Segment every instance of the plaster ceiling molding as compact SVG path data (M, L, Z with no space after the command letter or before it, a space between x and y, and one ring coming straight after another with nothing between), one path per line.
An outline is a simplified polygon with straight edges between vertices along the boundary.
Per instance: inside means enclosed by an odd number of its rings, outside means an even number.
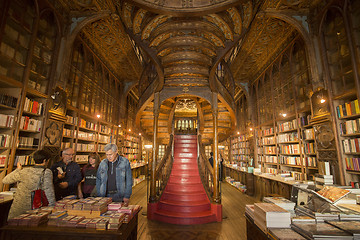
M311 2L313 2L314 1L306 0L281 0L280 3L279 9L283 10L284 9L289 9L297 11L301 9L307 8L309 7Z
M234 26L234 33L239 34L241 33L242 29L242 20L240 14L236 8L234 7L233 7L226 10L231 18Z
M191 99L182 99L178 101L175 107L175 112L197 112L197 106L195 101Z
M122 33L121 29L118 23L114 22L112 18L108 18L106 19L102 19L92 23L86 26L82 31L87 40L91 46L94 46L94 50L98 51L98 55L101 56L114 72L118 74L128 81L136 81L140 76L141 70L141 66L133 50L131 44L124 33ZM126 68L122 67L126 65Z
M188 14L201 13L205 11L208 12L213 12L220 8L224 9L239 2L238 0L183 0L132 0L132 2L145 8L149 8L155 11L165 13L163 12L167 12L172 15L181 14Z
M141 31L141 26L147 12L147 11L143 9L139 9L136 13L134 18L133 21L133 33L135 34L139 34Z
M174 35L174 33L170 32L166 32L168 33L164 33L157 36L153 39L149 45L149 47L156 47L162 42L168 39Z
M122 6L122 8L121 17L123 21L127 28L131 29L132 25L132 12L134 8L135 7L125 2Z
M199 35L207 39L213 43L216 47L221 47L225 48L225 44L224 43L219 37L214 34L210 32L203 32Z
M253 11L253 7L251 1L248 2L243 5L243 24L245 28L248 28L250 24L251 18L252 20Z
M200 76L208 77L209 75L209 71L207 67L196 65L190 65L180 64L170 68L166 68L164 74L165 76L176 75L174 74L184 73L197 74Z
M278 8L281 4L281 1L284 1L282 0L266 0L262 6L262 9L274 9Z
M206 78L200 78L199 76L193 77L191 77L188 73L185 77L185 75L178 76L174 76L167 78L166 79L165 86L170 87L181 87L185 86L190 87L201 87L208 86L208 79Z
M220 29L221 29L226 39L233 41L234 35L233 37L233 33L229 26L219 15L215 14L211 14L204 16L204 19L214 24Z
M183 51L185 52L175 52L167 55L162 58L162 63L164 67L166 67L182 63L190 63L199 65L203 65L209 67L211 66L212 62L211 57L201 53L202 54L198 53Z
M165 22L169 19L171 18L171 17L163 15L159 15L151 20L144 28L142 32L141 38L142 40L146 40L150 35L153 30L160 25Z
M197 51L196 47L197 48L205 48L209 49L213 52L215 52L216 48L214 46L212 42L205 38L199 37L201 36L195 36L184 35L180 36L176 36L164 42L159 46L157 47L158 51L162 51L163 49L176 47L178 50L185 49L187 50L191 48L193 51Z

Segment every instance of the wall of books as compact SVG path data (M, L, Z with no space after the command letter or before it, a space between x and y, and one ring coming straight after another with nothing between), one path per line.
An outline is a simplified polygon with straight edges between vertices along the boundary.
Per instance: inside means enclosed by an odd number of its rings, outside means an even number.
M285 52L285 53L276 60L253 85L255 99L257 108L255 109L257 122L255 122L255 156L256 166L260 168L263 173L276 174L296 180L312 180L317 172L317 167L316 152L314 148L314 133L312 127L309 122L311 115L310 101L307 95L311 87L308 70L308 65L303 43L301 39L297 39Z
M122 153L125 157L129 159L130 163L132 161L136 161L141 158L140 153L140 139L138 134L132 133L127 132L124 136L124 140L122 148Z
M251 162L253 159L253 146L251 143L252 140L250 139L249 135L245 134L240 134L239 132L239 134L233 137L232 136L231 145L231 152L232 160L233 164L237 162L238 167L246 167L250 166Z
M346 25L348 20L338 11L330 10L327 13L328 17L321 27L322 34L322 49L327 57L324 60L327 71L327 76L332 107L338 138L338 148L340 152L340 167L344 168L345 174L345 183L349 185L357 184L360 180L360 166L359 168L360 146L359 141L360 135L359 122L360 124L359 95L359 80L358 71L355 71L354 67L357 64L353 61L359 57L350 50L354 44L358 45L360 41L358 37L360 33L354 30L354 35L358 36L354 39L348 39L347 29L351 29ZM355 26L359 26L358 22L354 21Z
M0 32L0 122L0 181L5 174L11 171L19 161L24 165L32 164L30 154L39 148L42 144L41 138L44 127L50 79L55 70L55 65L53 59L56 55L55 46L59 37L58 30L59 28L58 23L61 22L50 9L45 1L35 7L35 1L17 0L12 1L3 1L0 5L0 11L2 18Z

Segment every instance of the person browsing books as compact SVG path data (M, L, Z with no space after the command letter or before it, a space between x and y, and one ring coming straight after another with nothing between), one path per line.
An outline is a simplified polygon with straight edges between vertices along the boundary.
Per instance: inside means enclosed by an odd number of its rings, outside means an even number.
M80 166L77 163L73 161L74 157L74 150L71 148L65 148L61 153L61 157L62 157L61 161L56 162L50 167L53 173L55 193L56 200L60 200L64 197L71 195L76 195L77 193L78 184L82 179Z
M101 197L111 197L114 202L124 202L125 207L129 204L129 200L132 193L132 186L133 182L131 169L129 160L124 157L119 155L117 146L114 144L107 144L104 148L106 155L106 159L102 160L99 166L97 173L96 185L97 195Z
M88 164L86 165L82 168L82 172L83 180L79 183L78 188L78 197L81 198L86 198L96 194L94 194L96 187L95 189L96 183L96 177L97 171L100 161L100 156L95 152L89 154L88 159Z
M41 182L41 188L45 193L50 206L55 204L55 198L53 182L53 176L50 170L46 168L47 163L51 156L47 151L43 150L38 150L33 154L34 166L27 167L23 168L19 161L17 164L17 168L2 179L3 184L10 184L17 183L17 188L15 196L9 212L8 219L21 215L27 211L32 209L31 204L31 192L39 187L39 182Z

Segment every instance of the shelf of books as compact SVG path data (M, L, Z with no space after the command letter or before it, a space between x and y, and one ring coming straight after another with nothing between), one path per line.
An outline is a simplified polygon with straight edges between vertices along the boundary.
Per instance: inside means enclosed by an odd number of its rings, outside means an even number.
M310 113L300 113L299 117L293 116L292 118L280 119L276 120L276 127L268 125L258 127L256 131L256 153L257 167L261 168L261 172L277 175L279 174L289 180L314 180L315 175L318 171L317 164L317 159L315 137L313 126L309 124Z
M359 102L356 95L340 100L336 101L337 103L336 109L337 121L338 132L340 136L340 142L342 150L342 159L344 162L344 166L346 166L347 178L347 182L350 181L358 182L360 175L360 113Z
M315 135L313 127L310 123L310 120L311 114L309 112L305 113L299 114L299 121L301 133L301 142L303 149L303 161L302 163L305 168L306 175L306 179L309 180L314 180L316 172L317 174L318 172L317 155Z
M122 153L130 162L138 160L139 154L140 154L139 145L139 137L134 134L129 133L125 133L124 137L124 141L122 147Z
M276 138L274 128L275 127L267 125L265 126L261 126L257 131L257 166L261 168L262 171L267 173L276 174L278 173L278 165L279 163L277 153Z
M115 143L116 137L116 128L107 123L103 122L100 122L99 125L99 130L97 142L97 152L100 154L105 154L104 147L106 144L111 143Z
M30 73L28 81L28 86L42 93L46 93L50 77L52 60L55 45L56 35L56 24L54 18L52 14L47 14L42 16L42 17L39 21L35 43L34 47Z
M3 19L5 20L5 24L1 40L0 49L0 75L8 77L15 80L15 81L22 82L27 58L29 53L32 31L35 17L35 6L30 4L25 4L25 1L10 1L10 5L8 10Z
M229 154L230 156L229 152L230 152L229 146L229 142L226 140L224 141L220 143L219 143L218 147L218 151L221 156L223 159L223 161L228 161L229 159ZM220 159L219 160L220 162Z
M291 177L295 180L304 180L304 171L302 163L302 154L299 137L298 124L296 117L295 119L283 121L277 121L277 141L279 153L278 151L278 157L280 165L281 172L284 176L288 174L290 175L286 177Z
M0 191L3 190L2 179L5 175L8 168L11 163L11 157L13 148L12 143L15 137L15 129L16 123L15 119L17 118L19 106L21 95L21 88L17 86L9 85L9 82L4 82L0 76Z
M251 146L248 135L244 134L239 134L239 135L232 137L231 149L232 153L232 162L237 163L238 167L245 170L249 165L249 162L252 157L251 156L251 151L250 146Z
M19 134L17 140L16 147L16 154L13 166L15 167L18 161L19 162L24 165L32 165L33 163L28 156L39 148L41 144L41 134L43 129L46 106L47 95L33 89L29 89L26 93L25 101L21 117L19 120Z
M83 114L79 114L79 118L78 122L75 148L76 154L76 161L80 164L86 164L87 162L87 157L89 153L94 152L95 152L96 148L97 133L98 129L98 124L97 119L91 117Z
M70 108L68 108L66 112L66 120L64 124L63 131L62 140L61 149L70 148L74 148L76 137L77 139L77 131L78 119L77 112L74 110Z

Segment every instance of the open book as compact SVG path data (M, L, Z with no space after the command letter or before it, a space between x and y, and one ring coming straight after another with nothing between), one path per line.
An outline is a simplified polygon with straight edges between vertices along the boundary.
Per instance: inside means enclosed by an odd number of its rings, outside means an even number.
M350 191L345 189L337 188L339 187L329 186L324 186L322 189L317 192L315 191L311 191L315 194L321 198L331 203L335 203L350 193Z

